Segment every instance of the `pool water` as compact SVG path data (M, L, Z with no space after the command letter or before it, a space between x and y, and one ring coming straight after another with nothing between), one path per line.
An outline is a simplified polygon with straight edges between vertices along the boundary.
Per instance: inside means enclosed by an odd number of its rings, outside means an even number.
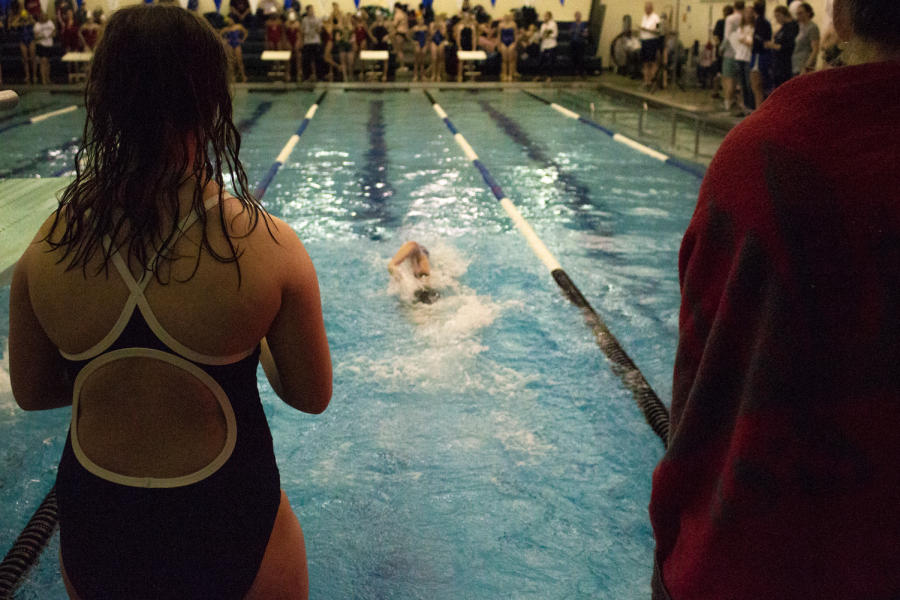
M263 202L297 231L316 265L334 368L334 395L328 411L316 416L301 414L276 399L259 371L262 399L273 433L282 482L305 532L312 598L585 598L636 599L649 597L653 542L647 511L651 474L664 449L608 365L577 309L564 298L421 93L329 92L293 153L269 187ZM444 91L434 95L483 162L607 324L666 405L670 401L679 301L676 252L697 200L697 178L646 157L520 93ZM53 483L68 424L69 409L27 414L14 407L5 362L0 376L0 551L8 548ZM281 94L243 91L235 97L235 118L244 132L241 154L251 183L260 181L318 94L296 92ZM72 154L62 146L82 132L84 110L1 134L3 144L16 143L17 155L0 157L0 175L19 168L15 176L46 176L71 167ZM429 247L441 298L432 305L412 304L410 287L390 282L385 265L402 242L413 239ZM18 593L18 598L65 598L56 563L58 535ZM0 347L8 337L8 287L0 289Z

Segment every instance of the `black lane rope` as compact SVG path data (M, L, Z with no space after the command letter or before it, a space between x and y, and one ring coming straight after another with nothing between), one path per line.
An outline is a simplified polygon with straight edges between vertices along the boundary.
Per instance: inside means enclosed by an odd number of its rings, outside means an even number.
M648 156L675 167L700 179L705 178L705 171L699 168L654 150L635 141L600 125L558 104L549 101L526 90L521 90L527 95L551 107L567 117L575 119L600 131L611 137L616 141L624 144Z
M56 499L56 492L54 485L0 564L0 600L11 600L14 593L49 542L56 529L58 522L58 509Z
M500 186L427 89L425 92L435 111L454 135L456 141L481 174L485 182L525 238L536 255L547 267L556 282L570 302L580 309L601 350L611 363L611 369L619 378L625 388L629 390L647 422L667 447L669 432L669 411L652 389L638 368L600 317L513 204L504 194Z

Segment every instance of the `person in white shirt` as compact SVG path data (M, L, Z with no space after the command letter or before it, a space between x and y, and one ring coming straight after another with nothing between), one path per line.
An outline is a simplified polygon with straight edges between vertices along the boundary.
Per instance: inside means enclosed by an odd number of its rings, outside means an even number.
M661 17L654 12L652 2L645 2L645 14L641 22L640 34L641 46L641 58L643 65L644 84L646 89L650 89L657 72L662 49L662 39L660 35Z
M736 49L731 42L731 38L735 31L739 29L744 18L745 0L737 0L734 5L734 13L725 19L722 52L723 61L722 68L722 91L726 110L730 110L735 90L735 79L738 74L735 59Z
M50 85L50 72L49 59L52 53L53 37L55 30L55 25L49 18L46 12L42 12L37 23L33 26L36 54L38 60L40 65L41 83L44 85Z
M538 69L539 75L536 80L542 76L545 77L545 81L550 82L553 68L555 63L558 32L557 24L553 20L551 12L548 11L545 15L544 21L539 30L541 55Z

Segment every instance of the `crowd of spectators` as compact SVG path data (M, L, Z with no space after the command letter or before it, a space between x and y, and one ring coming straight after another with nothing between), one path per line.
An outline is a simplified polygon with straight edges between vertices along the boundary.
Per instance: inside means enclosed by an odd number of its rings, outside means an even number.
M591 36L581 14L576 12L574 21L560 28L548 10L541 21L533 8L525 7L493 18L482 5L472 6L465 0L456 15L438 14L421 3L417 8L397 2L390 12L381 7L364 6L354 12L343 12L335 2L330 15L318 16L313 5L303 6L296 0L291 5L273 0L260 0L254 12L248 0L232 0L224 15L216 12L204 15L220 34L234 61L237 81L247 81L243 45L249 40L264 39L264 50L288 51L290 56L283 75L285 81L360 81L373 77L385 81L395 78L397 72L413 71L412 81L462 81L466 74L497 76L506 83L522 79L522 74L548 82L563 71L581 78L596 69L587 55ZM101 36L106 17L101 9L94 11L74 7L71 0L55 0L55 13L43 17L39 0L12 0L10 12L2 19L7 39L19 40L26 83L49 83L49 57L73 51L92 51ZM363 50L388 50L388 60L373 63L359 59ZM484 51L485 61L457 60L457 51ZM192 0L187 9L196 11L197 1Z
M715 24L710 42L714 48L718 61L717 65L721 83L721 95L716 89L716 97L721 97L726 110L736 110L744 114L752 112L778 87L797 75L815 71L821 54L824 68L840 64L840 51L832 26L823 36L814 20L815 14L811 5L800 0L795 0L789 5L777 5L772 13L778 26L775 30L766 16L766 3L762 0L750 4L737 0L723 8L723 18Z
M106 18L101 8L91 12L84 5L77 7L69 0L55 0L52 13L43 9L39 0L11 0L7 11L0 14L0 41L18 42L24 73L24 84L50 84L50 60L57 47L66 52L93 51L99 41Z

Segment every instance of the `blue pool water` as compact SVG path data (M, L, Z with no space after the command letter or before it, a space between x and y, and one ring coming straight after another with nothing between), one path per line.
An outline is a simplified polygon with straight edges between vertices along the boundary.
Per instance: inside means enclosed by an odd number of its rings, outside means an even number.
M652 471L664 449L599 351L578 310L566 301L421 93L330 93L265 196L266 207L297 230L317 268L334 368L334 396L328 411L316 417L299 413L278 401L259 372L262 398L274 436L282 483L306 533L312 598L578 598L641 599L649 597L653 542L647 512ZM490 171L620 341L660 397L668 404L677 335L677 251L697 198L698 179L642 155L520 93L446 91L434 95ZM53 483L69 417L68 408L34 415L14 408L5 363L0 371L0 547L5 552ZM241 152L251 183L260 181L318 94L241 93L235 99L236 118L245 133ZM16 156L0 156L0 176L19 168L15 176L47 176L71 166L70 138L80 136L85 114L83 109L54 121L0 133L0 143L17 147ZM389 282L385 265L398 247L411 238L427 245L444 296L431 306L409 304L410 290ZM56 561L57 536L17 596L21 598L65 598ZM0 347L8 337L8 287L0 290Z

